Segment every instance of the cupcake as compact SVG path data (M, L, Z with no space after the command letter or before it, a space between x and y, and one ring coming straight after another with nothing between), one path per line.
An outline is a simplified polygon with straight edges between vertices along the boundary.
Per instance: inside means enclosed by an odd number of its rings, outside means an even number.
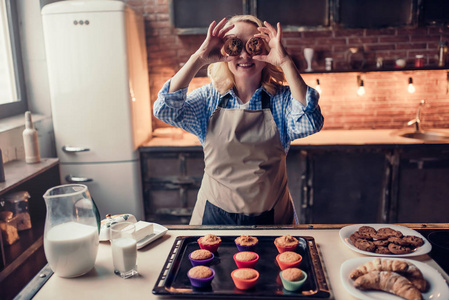
M214 254L208 250L204 249L198 249L200 250L196 250L189 254L189 258L193 266L204 265L209 265L214 258Z
M284 270L288 268L298 267L302 260L302 256L295 252L290 251L286 251L286 252L281 253L276 256L276 260L281 270Z
M211 234L208 234L204 236L199 238L197 241L201 249L205 249L208 250L213 253L216 253L222 241L221 238L215 235Z
M233 257L235 262L238 268L254 268L256 264L259 259L259 255L257 253L249 251L244 251L236 253Z
M297 268L288 268L280 272L280 276L284 289L285 289L289 291L294 291L292 292L299 290L303 285L307 279L307 274L303 271Z
M259 277L259 272L253 269L249 268L241 268L234 270L231 274L231 276L233 280L235 285L238 289L245 290L254 287Z
M294 251L297 247L299 243L298 239L290 235L285 235L275 239L274 243L279 253L282 253L286 251Z
M255 237L254 237L247 235L241 235L241 236L235 239L235 243L239 251L254 251L255 247L258 243L258 239Z
M189 270L187 275L190 281L192 286L195 287L202 288L210 286L210 284L213 278L214 278L215 272L214 270L208 267L204 266L195 266Z

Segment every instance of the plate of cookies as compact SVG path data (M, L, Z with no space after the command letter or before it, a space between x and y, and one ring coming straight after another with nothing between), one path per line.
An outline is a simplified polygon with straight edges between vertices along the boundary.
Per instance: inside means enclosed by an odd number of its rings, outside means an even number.
M431 244L419 232L404 226L389 224L357 224L343 227L339 232L340 237L344 244L354 251L362 254L374 256L416 256L426 254L431 251Z
M343 285L348 292L359 299L368 300L388 300L411 299L449 299L449 288L444 279L439 272L429 265L418 261L400 258L384 258L360 257L347 260L341 265L340 274Z

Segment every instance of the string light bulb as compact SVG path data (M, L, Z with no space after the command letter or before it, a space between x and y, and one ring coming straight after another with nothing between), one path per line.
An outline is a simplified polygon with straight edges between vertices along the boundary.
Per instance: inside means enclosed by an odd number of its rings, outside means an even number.
M410 93L414 93L416 89L415 88L413 84L413 80L412 77L409 77L408 82L409 83L408 86L408 92Z
M363 96L365 94L364 81L362 80L360 80L360 82L359 86L357 90L357 94L360 96Z
M322 89L321 88L319 79L316 79L316 82L317 84L315 88L318 93L320 94L322 93Z

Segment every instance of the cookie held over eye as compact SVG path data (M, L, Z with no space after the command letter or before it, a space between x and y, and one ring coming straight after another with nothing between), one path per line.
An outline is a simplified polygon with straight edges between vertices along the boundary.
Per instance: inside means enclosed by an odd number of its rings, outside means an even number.
M240 54L243 49L243 43L240 39L236 38L229 38L224 44L223 48L224 52L230 56L236 56Z
M246 50L251 56L258 55L262 54L264 52L265 46L263 39L259 37L253 37L247 41L246 46Z

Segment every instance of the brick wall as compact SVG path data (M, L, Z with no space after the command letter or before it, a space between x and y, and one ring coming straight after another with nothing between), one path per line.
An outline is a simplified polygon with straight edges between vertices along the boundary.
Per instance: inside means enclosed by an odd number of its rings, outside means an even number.
M323 91L320 102L325 119L325 129L362 129L401 128L409 120L413 118L420 99L426 99L428 103L425 108L423 126L449 128L448 70L432 70L404 71L313 73L303 73L303 77L308 84L315 87L316 78L320 80ZM302 72L306 67L302 52L305 47L312 47L315 52L312 67L317 72L324 70L324 57L333 57L335 69L348 69L349 48L356 48L360 51L352 56L352 60L359 64L365 59L365 65L375 69L376 57L382 57L385 69L393 67L396 59L401 58L405 59L408 67L412 67L416 54L423 54L425 59L425 67L435 67L437 63L439 41L449 41L449 28L433 26L413 29L346 29L311 31L285 33L283 43ZM200 45L205 37L204 35L177 36L170 24L168 0L124 0L132 7L144 16L145 22L150 82L150 95L152 103L156 100L157 94L164 82L171 77ZM364 81L366 93L363 97L356 95L358 74ZM413 78L416 92L409 95L407 88L409 76ZM208 78L196 78L190 88L209 82ZM153 119L153 129L169 126L159 120Z

